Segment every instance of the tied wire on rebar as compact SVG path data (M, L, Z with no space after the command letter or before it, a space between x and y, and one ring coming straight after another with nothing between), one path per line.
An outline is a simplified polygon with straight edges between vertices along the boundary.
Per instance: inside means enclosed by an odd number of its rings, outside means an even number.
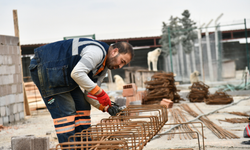
M178 92L177 87L176 89L174 75L171 71L170 73L156 73L152 76L150 81L147 81L143 83L146 85L146 89L145 96L142 100L142 104L159 104L162 99L164 98L169 99L174 102L177 103L181 100L182 100L177 92Z

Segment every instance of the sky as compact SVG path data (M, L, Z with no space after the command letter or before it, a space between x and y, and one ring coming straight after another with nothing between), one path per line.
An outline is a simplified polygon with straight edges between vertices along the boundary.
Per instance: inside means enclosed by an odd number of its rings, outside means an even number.
M196 22L198 27L203 24L208 24L213 18L213 20L209 26L214 26L216 18L223 14L218 22L228 28L228 24L239 24L232 27L237 28L244 29L244 18L246 19L247 27L250 28L250 0L166 0L0 0L0 35L7 35L14 36L13 10L17 10L18 18L20 41L21 45L27 44L48 43L64 39L62 37L73 36L88 35L95 34L97 40L112 39L127 38L156 36L160 36L163 22L168 23L169 17L182 17L182 12L188 9L191 15L190 19Z

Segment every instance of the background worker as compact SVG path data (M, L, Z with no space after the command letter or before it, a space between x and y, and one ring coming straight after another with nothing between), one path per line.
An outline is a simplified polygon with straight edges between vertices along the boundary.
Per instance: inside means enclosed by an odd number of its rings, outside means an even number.
M53 119L56 132L60 143L68 141L68 137L91 126L90 111L91 107L90 104L104 112L109 112L110 115L114 115L118 112L117 107L111 105L111 102L109 97L104 90L100 88L101 83L106 74L109 69L116 69L121 68L132 60L134 53L131 45L126 42L119 42L110 46L104 42L83 38L77 38L55 42L35 49L34 51L35 55L30 64L29 68L32 79L38 88L45 103Z

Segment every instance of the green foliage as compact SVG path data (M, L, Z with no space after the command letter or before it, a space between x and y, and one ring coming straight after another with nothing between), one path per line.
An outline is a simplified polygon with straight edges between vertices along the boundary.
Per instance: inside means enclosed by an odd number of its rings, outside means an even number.
M195 27L196 29L195 24L197 24L190 19L189 20L190 14L188 10L185 10L182 14L183 17L181 19L177 17L173 17L171 16L169 20L169 24L167 24L164 22L163 21L162 33L161 40L160 38L159 45L160 43L162 47L162 51L167 57L170 53L169 42L169 29L170 31L170 40L172 53L173 55L177 54L178 50L178 46L180 42L182 43L184 51L187 53L189 53L192 51L193 47L193 42L197 37L197 33L194 31Z

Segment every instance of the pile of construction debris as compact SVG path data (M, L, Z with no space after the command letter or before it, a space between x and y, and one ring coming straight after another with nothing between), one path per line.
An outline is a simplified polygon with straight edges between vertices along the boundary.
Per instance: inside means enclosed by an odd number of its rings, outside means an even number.
M174 74L172 73L155 73L151 78L151 80L149 81L144 82L144 83L146 86L145 96L142 100L142 104L157 104L165 98L165 99L169 99L175 103L177 103L181 100L182 100L177 92L179 92L178 91L175 85Z

